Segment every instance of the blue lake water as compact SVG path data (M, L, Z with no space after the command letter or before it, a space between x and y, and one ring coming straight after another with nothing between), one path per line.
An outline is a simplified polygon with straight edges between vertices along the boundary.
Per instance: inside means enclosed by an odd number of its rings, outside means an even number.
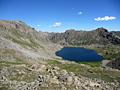
M103 57L97 54L96 51L83 48L77 47L65 47L63 48L59 51L56 52L56 55L61 57L66 60L74 61L79 62L94 62L103 60Z

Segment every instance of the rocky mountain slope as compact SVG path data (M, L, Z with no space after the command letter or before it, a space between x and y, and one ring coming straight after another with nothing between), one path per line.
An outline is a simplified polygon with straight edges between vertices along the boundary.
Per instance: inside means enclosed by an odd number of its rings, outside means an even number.
M49 39L46 37L48 37L48 33L41 32L37 32L34 28L32 28L24 23L25 22L19 21L0 21L0 52L1 50L0 55L3 60L7 59L7 57L12 60L20 58L19 59L25 58L23 59L39 59L37 58L48 59L54 57L56 57L54 53L55 53L56 50L60 48L60 45L55 44L51 43ZM8 53L6 54L4 55L4 53ZM6 55L8 56L5 57L5 55Z

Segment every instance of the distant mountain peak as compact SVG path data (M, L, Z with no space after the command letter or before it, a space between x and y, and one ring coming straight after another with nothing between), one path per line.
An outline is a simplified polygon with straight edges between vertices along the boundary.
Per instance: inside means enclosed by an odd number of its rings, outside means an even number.
M102 27L101 28L97 28L96 31L99 32L108 32L108 30Z

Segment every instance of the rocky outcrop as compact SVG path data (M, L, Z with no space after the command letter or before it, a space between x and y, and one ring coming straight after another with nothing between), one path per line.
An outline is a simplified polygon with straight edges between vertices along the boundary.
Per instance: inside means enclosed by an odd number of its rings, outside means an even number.
M113 60L107 63L106 66L116 69L119 69L120 71L120 59L119 58L114 60Z

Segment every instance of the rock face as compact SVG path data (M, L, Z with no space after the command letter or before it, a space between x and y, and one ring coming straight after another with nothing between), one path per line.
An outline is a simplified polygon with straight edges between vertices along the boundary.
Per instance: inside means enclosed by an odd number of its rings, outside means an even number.
M66 32L62 33L51 33L50 36L50 40L55 43L60 43L62 45L77 45L77 46L81 45L85 45L98 44L104 45L107 44L120 44L120 40L117 36L112 33L108 32L108 30L103 28L98 28L98 29L91 31L83 31L67 30Z
M108 66L112 68L119 69L120 71L120 59L118 57L118 59L110 61L111 62L107 63L107 67Z

